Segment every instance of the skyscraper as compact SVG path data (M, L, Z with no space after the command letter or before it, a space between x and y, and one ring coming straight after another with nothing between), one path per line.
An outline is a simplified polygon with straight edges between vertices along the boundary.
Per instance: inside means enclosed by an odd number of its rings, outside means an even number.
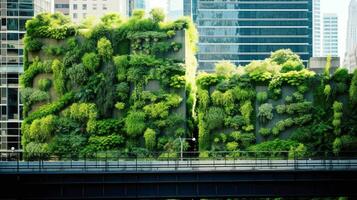
M313 56L316 57L322 56L321 55L321 19L320 4L320 0L313 0Z
M196 24L199 32L199 50L198 54L199 70L212 71L215 63L221 60L228 60L238 65L245 65L253 60L259 60L267 58L272 51L284 48L289 48L300 55L306 64L312 55L312 23L312 0L295 0L288 3L286 0L274 0L246 1L242 3L238 1L206 0L185 0L185 14L191 16Z
M8 150L12 148L19 149L20 147L20 134L22 110L22 105L19 93L19 76L23 71L23 39L25 32L25 24L27 20L32 18L36 12L43 12L50 7L48 6L49 0L1 0L0 5L1 26L0 33L0 94L1 98L0 103L0 107L1 111L0 116L0 150Z
M344 66L350 70L351 72L355 69L357 68L356 63L356 61L350 60L356 57L355 56L355 52L357 48L357 0L351 0L350 4L349 5L349 13L347 29L346 46L346 53L345 57Z
M338 48L338 17L336 14L328 13L323 15L323 38L322 43L323 45L322 56L329 56L338 57L339 53Z

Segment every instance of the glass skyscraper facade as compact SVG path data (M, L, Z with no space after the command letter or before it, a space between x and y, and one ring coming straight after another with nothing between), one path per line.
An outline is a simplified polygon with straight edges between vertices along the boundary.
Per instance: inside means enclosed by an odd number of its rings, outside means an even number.
M221 60L228 60L238 65L245 65L254 60L262 60L269 56L271 52L279 49L288 48L299 54L306 64L312 55L312 0L232 0L228 1L224 0L185 0L184 13L191 16L196 24L199 32L199 50L198 54L199 70L212 71L215 63Z
M23 70L23 39L25 32L25 25L26 21L34 16L34 9L33 0L0 0L1 4L0 9L1 20L0 39L0 55L1 59L0 66L0 92L1 98L0 107L1 111L0 116L0 150L8 150L12 148L19 149L20 147L20 134L21 120L22 106L19 93L19 75Z

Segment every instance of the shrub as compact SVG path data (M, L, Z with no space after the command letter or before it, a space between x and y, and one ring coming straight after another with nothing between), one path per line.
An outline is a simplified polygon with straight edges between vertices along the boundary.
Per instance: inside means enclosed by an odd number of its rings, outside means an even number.
M38 82L38 86L40 90L44 91L48 91L50 89L52 82L50 79L46 79L46 78L44 79L40 79Z
M116 134L110 134L112 135L102 136L97 136L93 135L89 137L88 142L88 146L91 147L92 150L99 151L110 150L117 149L123 145L125 140L124 141L124 137Z
M163 10L159 8L155 8L151 10L150 13L152 20L156 23L163 22L165 19L165 14Z
M234 72L236 68L236 66L232 63L228 61L219 61L219 62L215 64L215 71L217 75L222 76L228 77L233 75Z
M331 94L331 87L328 83L326 86L325 84L324 93L324 94L327 100L330 96Z
M129 63L128 56L115 56L114 59L114 64L117 70L117 77L118 81L124 81L128 78L126 76L127 74L127 70L129 66Z
M252 101L245 101L245 102L241 104L240 111L242 115L246 122L246 124L250 124L251 117L253 109L251 102Z
M67 76L70 80L72 84L73 87L77 87L85 85L88 81L88 75L87 71L83 65L84 64L75 64L74 66L68 69L67 70Z
M50 62L42 62L38 59L35 59L28 69L26 69L20 78L20 84L24 87L32 87L33 83L33 80L36 76L37 75L41 73L48 73L52 72Z
M292 71L299 71L305 68L303 64L299 59L299 61L297 60L287 60L282 66L281 72L284 73Z
M36 142L42 143L43 142L47 142L50 138L54 130L55 118L53 115L49 115L43 118L37 119L32 122L30 126L29 133L30 138Z
M26 35L24 38L24 40L25 48L29 51L31 51L36 52L41 50L43 45L41 41L38 38L34 38Z
M356 69L353 74L353 76L350 87L349 92L350 99L352 104L355 105L357 104L357 69Z
M24 154L25 160L31 160L33 159L38 160L39 158L41 159L45 159L49 152L49 148L47 143L43 143L31 142L27 144L24 147Z
M267 156L271 157L276 156L289 156L283 153L289 151L292 147L295 148L299 146L299 143L295 141L291 140L286 140L276 139L274 140L265 142L255 145L249 147L248 150L256 152L258 156ZM264 153L267 152L269 153Z
M74 120L81 122L86 122L91 119L96 119L97 117L97 109L95 104L91 103L75 103L70 106L68 111L64 114Z
M156 133L153 129L147 128L145 132L144 133L145 144L146 148L150 150L154 150L156 145Z
M72 158L73 156L77 156L80 154L80 150L82 149L86 142L86 138L84 136L77 134L72 134L74 133L70 134L61 134L57 135L54 137L49 145L49 149L51 153L61 158L65 157L68 158Z
M52 68L54 81L54 87L57 93L62 94L65 92L65 70L63 65L59 60L55 59L52 64Z
M111 59L113 54L113 51L111 43L107 38L104 37L100 39L97 44L98 53L103 59L103 60L107 61Z
M70 92L72 93L67 93L60 98L60 99L49 104L47 104L41 107L37 110L28 115L25 119L23 123L30 123L35 119L44 117L48 115L55 114L59 112L73 101L74 97L74 93Z
M25 88L21 90L21 95L23 103L29 106L35 103L43 101L47 101L50 100L50 96L47 92L36 89L30 88Z
M268 96L267 92L263 91L265 92L258 92L256 98L257 102L261 104L266 102L268 98Z
M125 130L130 137L135 137L141 135L144 131L146 127L145 119L146 117L144 112L140 111L130 111L126 118L125 119Z
M115 105L115 108L119 110L121 110L125 109L125 103L121 102L117 102Z
M268 128L261 128L258 132L261 136L266 137L270 136L271 130Z
M238 150L238 143L234 141L232 142L228 142L226 145L226 149L229 151L234 151Z
M244 117L239 115L234 115L236 116L230 117L230 116L225 119L225 125L232 128L236 129L240 129L239 128L244 126L245 124L246 126L246 121Z
M166 118L169 114L169 106L163 102L158 102L160 103L151 104L147 105L143 108L146 114L150 116L152 118L158 118L158 117L162 118Z
M255 91L249 88L244 88L244 89L238 86L234 88L233 87L232 92L234 97L239 101L244 101L254 99L256 96Z
M207 127L209 130L213 130L213 129L222 127L224 123L225 115L225 113L223 109L218 107L210 107L208 111L205 116L206 124L207 122Z
M93 72L97 71L98 68L100 63L100 60L96 53L92 52L90 53L85 53L83 57L82 56L82 61L83 65L88 71Z
M273 119L273 105L271 104L266 103L264 104L263 104L259 107L258 116L260 120L261 123L267 123L265 122L269 121Z
M343 104L341 102L335 101L333 104L333 112L334 112L332 124L334 128L334 132L336 135L340 135L341 131L341 123L343 112Z
M120 134L124 131L122 131L123 126L123 122L122 120L114 119L103 119L101 120L96 120L94 126L93 130L92 130L91 134L102 136L113 134Z
M287 62L288 61L296 61L301 63L300 57L296 54L295 54L289 49L283 49L273 52L272 53L270 57L272 61L277 63L277 64L281 65Z
M176 75L174 77L173 75L170 79L170 86L174 88L182 88L184 87L186 82L185 77L186 76L182 76Z

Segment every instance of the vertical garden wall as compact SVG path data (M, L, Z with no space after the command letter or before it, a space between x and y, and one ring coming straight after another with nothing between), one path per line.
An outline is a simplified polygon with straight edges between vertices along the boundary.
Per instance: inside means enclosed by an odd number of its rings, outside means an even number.
M21 78L24 121L22 125L22 142L25 155L30 158L39 153L47 153L60 157L74 155L88 155L100 151L140 152L155 151L170 152L177 151L180 145L177 138L187 136L192 128L191 118L186 115L191 112L192 96L186 94L194 83L196 30L190 20L184 18L173 22L164 22L164 16L161 11L153 9L147 19L144 12L136 11L130 19L126 20L115 14L106 15L99 22L85 21L79 25L72 24L67 18L60 14L41 14L26 23L27 32L25 38L25 70Z
M198 149L202 156L212 156L214 152L228 151L230 156L240 156L239 151L285 151L292 155L310 155L332 152L336 154L357 149L357 71L352 74L341 68L331 74L328 63L323 74L317 74L305 68L298 56L289 50L281 50L272 53L271 57L262 61L254 61L246 66L238 67L224 61L217 63L216 72L211 74L201 73L196 77L195 45L197 41L197 33L191 21L184 18L173 22L165 22L163 12L153 9L147 19L142 11L136 11L130 19L123 19L114 14L106 15L99 22L85 21L79 25L72 24L67 18L60 14L41 14L26 23L27 32L25 38L25 70L21 78L23 110L22 139L23 148L26 156L30 159L39 153L53 155L60 157L75 155L92 155L97 152L110 151L125 153L135 152L144 154L157 151L167 155L180 150L180 137L198 137ZM188 143L183 146L188 149Z
M330 74L329 64L327 65L323 74L317 74L305 68L300 58L289 50L281 50L273 53L271 57L263 61L254 61L244 67L237 67L227 62L221 62L216 65L216 72L212 74L201 73L197 79L197 104L196 108L199 139L199 148L202 156L208 156L217 151L230 151L232 156L240 156L236 152L240 150L257 151L285 151L292 155L310 155L331 152L337 154L343 151L352 151L357 149L357 123L356 118L357 110L355 98L356 94L355 80L357 72L352 75L345 69L340 68L334 74Z

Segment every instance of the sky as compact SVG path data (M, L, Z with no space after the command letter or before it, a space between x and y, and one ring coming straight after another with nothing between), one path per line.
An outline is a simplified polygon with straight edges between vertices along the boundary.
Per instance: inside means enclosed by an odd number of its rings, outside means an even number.
M344 57L346 46L346 33L347 29L348 13L348 7L350 0L320 0L321 8L321 18L323 15L323 13L335 13L338 15L339 23L339 54L341 58L342 62ZM150 7L161 7L165 9L166 7L166 3L163 3L163 0L148 0L150 3ZM176 6L180 6L180 2L182 2L182 0L171 0L169 1L173 1L178 5Z

